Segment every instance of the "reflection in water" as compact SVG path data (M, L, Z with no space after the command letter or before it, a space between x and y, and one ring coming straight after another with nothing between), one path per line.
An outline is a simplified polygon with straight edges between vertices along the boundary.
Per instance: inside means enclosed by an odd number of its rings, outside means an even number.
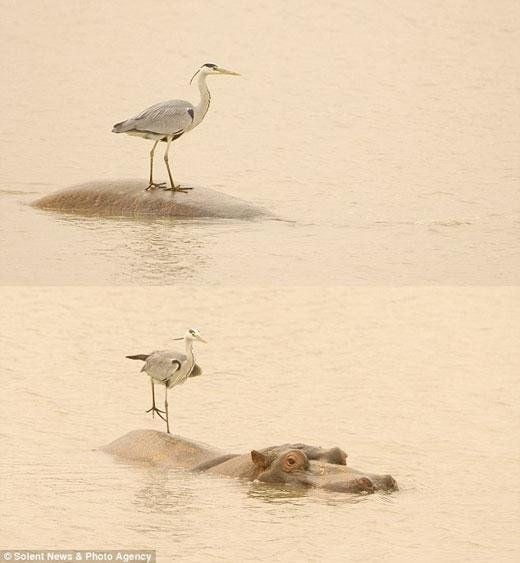
M357 504L375 498L382 497L379 491L373 494L361 493L348 493L327 491L317 488L294 487L264 483L256 481L252 483L244 484L243 488L247 488L247 496L252 499L259 500L271 504L286 504L284 503L299 505L309 502L316 502L332 506L336 506L344 504ZM383 493L385 497L396 493ZM305 502L301 501L305 498Z
M145 218L105 218L89 217L72 214L53 214L57 228L62 225L75 228L70 234L76 232L79 240L88 245L85 250L94 264L98 263L105 273L111 272L111 277L115 283L157 283L166 284L178 281L188 281L200 275L208 266L212 259L206 247L211 243L207 231L208 227L227 224L226 220L181 220ZM81 233L89 232L89 237L105 241L103 247L94 252L88 247L89 243ZM76 260L70 247L61 256L67 263L66 268L74 267ZM79 279L90 274L99 274L99 268L91 266L88 271L77 272ZM52 215L48 212L38 212L47 215Z
M362 493L357 494L341 493L336 493L328 491L317 490L313 499L317 503L333 507L340 507L343 505L356 505L364 503L370 503L377 502L381 496L379 491L372 494ZM390 494L389 492L384 494Z
M249 498L262 501L267 503L278 504L288 503L293 504L302 504L296 501L298 500L307 497L309 492L308 488L293 486L295 487L265 483L259 481L255 481L250 483L242 483L242 488L246 491Z

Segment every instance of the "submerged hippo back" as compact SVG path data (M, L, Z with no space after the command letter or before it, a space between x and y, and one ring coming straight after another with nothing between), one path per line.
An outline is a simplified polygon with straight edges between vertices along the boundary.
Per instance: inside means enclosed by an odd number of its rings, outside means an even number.
M185 439L179 436L166 434L167 433L151 430L136 430L128 433L101 449L106 452L129 461L139 461L179 468L188 469L221 455L220 451L205 444Z
M209 188L198 187L178 198L173 192L161 190L145 191L146 182L141 180L112 180L108 181L93 181L63 189L45 196L32 203L33 206L42 209L78 213L85 215L147 217L160 217L185 218L210 217L228 219L252 219L272 216L268 211L243 200Z

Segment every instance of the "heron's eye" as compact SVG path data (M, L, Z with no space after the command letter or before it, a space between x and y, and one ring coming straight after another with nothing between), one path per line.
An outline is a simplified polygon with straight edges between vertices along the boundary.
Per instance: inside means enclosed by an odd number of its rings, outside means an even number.
M293 458L291 457L287 459L287 463L290 465L294 465L296 462L297 461Z

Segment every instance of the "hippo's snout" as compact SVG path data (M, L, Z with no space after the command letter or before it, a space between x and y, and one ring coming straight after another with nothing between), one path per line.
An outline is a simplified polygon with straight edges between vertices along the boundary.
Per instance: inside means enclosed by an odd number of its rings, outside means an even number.
M363 492L372 493L375 491L375 487L371 480L367 477L362 477L357 479L356 479L351 482L352 492L361 493Z
M387 491L396 491L398 490L398 486L396 481L390 474L382 476L381 488Z
M338 481L327 484L323 486L324 489L335 492L358 493L368 493L370 494L375 492L376 488L373 482L366 476L344 481Z

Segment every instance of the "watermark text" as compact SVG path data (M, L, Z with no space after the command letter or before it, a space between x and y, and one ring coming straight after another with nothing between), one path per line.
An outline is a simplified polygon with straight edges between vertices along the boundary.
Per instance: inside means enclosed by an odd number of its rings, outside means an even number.
M156 563L156 554L155 550L28 550L15 549L11 550L0 550L0 562L5 561L31 562L48 561L92 562L107 561L129 563L135 562Z

